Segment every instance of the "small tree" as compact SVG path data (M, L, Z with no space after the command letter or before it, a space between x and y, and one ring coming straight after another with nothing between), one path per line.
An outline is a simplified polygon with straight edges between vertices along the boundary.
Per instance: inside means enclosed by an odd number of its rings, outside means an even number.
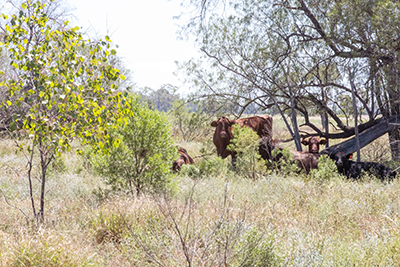
M131 116L127 117L128 121L126 124L121 124L115 129L110 129L110 135L112 139L121 140L118 146L111 147L110 150L101 150L100 153L93 154L92 162L95 169L99 174L105 178L105 183L111 185L111 191L122 191L126 190L133 194L139 195L143 190L160 191L165 191L170 183L173 175L171 170L172 162L179 156L170 132L171 128L165 115L157 110L153 111L140 104L138 100L134 96L130 96L132 103L132 112Z
M171 114L173 118L175 131L180 134L183 141L188 142L208 136L214 131L214 128L210 127L209 124L212 116L213 118L215 114L208 114L200 109L195 112L191 112L189 108L185 105L184 101L180 100L175 100L172 105L172 110Z
M8 93L8 97L1 102L1 109L10 109L15 106L25 105L27 112L12 113L12 121L7 129L15 137L29 137L22 142L16 141L19 150L27 152L26 156L28 163L28 180L31 203L34 216L37 220L44 221L46 173L48 166L63 151L71 149L70 144L77 136L88 141L99 141L100 145L108 141L104 126L112 119L118 120L123 108L127 107L123 95L114 92L117 87L113 84L119 79L123 79L118 70L109 65L108 56L117 52L111 48L111 42L107 36L105 41L93 42L84 40L78 31L80 27L68 28L68 22L64 23L65 28L59 28L59 25L50 20L45 11L45 6L38 2L27 1L22 4L18 14L14 14L10 18L6 15L2 15L6 21L4 43L0 43L2 49L9 54L10 62L16 73L14 77L6 79L1 83ZM39 163L39 198L40 206L37 210L33 168L37 159ZM90 57L81 56L80 50L89 50ZM0 114L10 114L5 111Z
M263 160L258 152L258 150L260 139L256 132L250 128L246 127L241 127L237 124L233 125L232 133L234 137L231 141L231 143L228 147L228 149L236 152L237 156L235 164L236 169L239 174L246 176L250 175L254 179L261 175L266 170L265 161Z

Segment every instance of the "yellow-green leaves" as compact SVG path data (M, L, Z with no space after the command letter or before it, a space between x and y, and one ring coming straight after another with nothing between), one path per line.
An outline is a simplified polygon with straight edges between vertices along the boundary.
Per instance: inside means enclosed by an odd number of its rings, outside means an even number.
M105 125L120 120L127 112L128 106L123 104L124 97L121 93L113 93L117 87L115 82L119 77L122 81L125 77L119 74L119 70L110 65L108 57L116 54L115 50L110 48L111 39L105 35L105 41L95 41L85 40L79 32L80 27L69 27L69 22L65 21L63 27L54 28L54 24L50 21L42 4L38 2L32 3L26 2L21 5L21 12L10 17L3 14L5 34L4 40L0 45L1 49L6 49L10 57L10 64L18 71L19 75L16 80L5 80L1 85L8 90L9 98L0 103L2 107L9 107L23 105L30 107L29 112L19 114L16 118L19 122L12 122L11 130L17 133L20 128L26 129L30 135L33 144L43 144L52 149L54 154L70 149L70 143L74 138L79 137L88 141L97 141L101 144L107 144L109 136L105 131ZM116 145L120 140L112 140Z

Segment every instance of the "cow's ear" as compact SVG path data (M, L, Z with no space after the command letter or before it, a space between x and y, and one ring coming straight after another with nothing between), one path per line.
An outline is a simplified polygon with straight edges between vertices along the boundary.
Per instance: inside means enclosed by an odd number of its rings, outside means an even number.
M306 146L310 143L306 140L302 140L301 143Z
M217 127L218 125L219 124L215 121L214 120L211 124L212 127Z
M321 139L320 142L320 144L326 144L327 142L327 140L325 139Z
M353 154L351 153L347 155L346 158L348 159L352 159L353 158Z

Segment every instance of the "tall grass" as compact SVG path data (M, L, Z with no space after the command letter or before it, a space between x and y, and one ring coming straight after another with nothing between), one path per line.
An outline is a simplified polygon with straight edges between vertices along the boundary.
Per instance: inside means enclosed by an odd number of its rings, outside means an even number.
M179 190L174 196L146 195L136 198L123 195L112 195L104 199L93 193L101 184L101 179L93 175L85 161L72 153L66 154L52 166L48 184L45 220L43 224L32 224L24 214L31 216L23 154L14 154L11 142L2 140L0 156L0 266L400 266L400 183L397 179L389 183L369 177L357 182L345 179L337 174L323 179L302 175L291 175L267 174L256 180L240 177L226 167L211 164L204 175L195 177L182 174L175 178L179 183ZM190 151L199 151L199 144L188 143L186 148ZM207 160L219 163L211 155ZM201 159L196 159L199 167Z

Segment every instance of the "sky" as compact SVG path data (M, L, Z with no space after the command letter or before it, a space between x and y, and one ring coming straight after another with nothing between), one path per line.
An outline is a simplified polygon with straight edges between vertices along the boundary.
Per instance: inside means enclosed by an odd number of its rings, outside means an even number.
M161 0L69 0L70 5L77 9L73 12L78 20L73 22L74 26L80 26L84 30L89 29L101 36L109 35L114 44L120 45L117 51L119 56L123 58L127 67L133 71L133 80L139 88L146 86L154 89L158 89L164 84L170 84L181 87L181 84L173 74L176 69L175 61L185 61L197 55L196 50L192 42L177 39L178 22L172 17L179 15L182 10L177 0L171 1Z

